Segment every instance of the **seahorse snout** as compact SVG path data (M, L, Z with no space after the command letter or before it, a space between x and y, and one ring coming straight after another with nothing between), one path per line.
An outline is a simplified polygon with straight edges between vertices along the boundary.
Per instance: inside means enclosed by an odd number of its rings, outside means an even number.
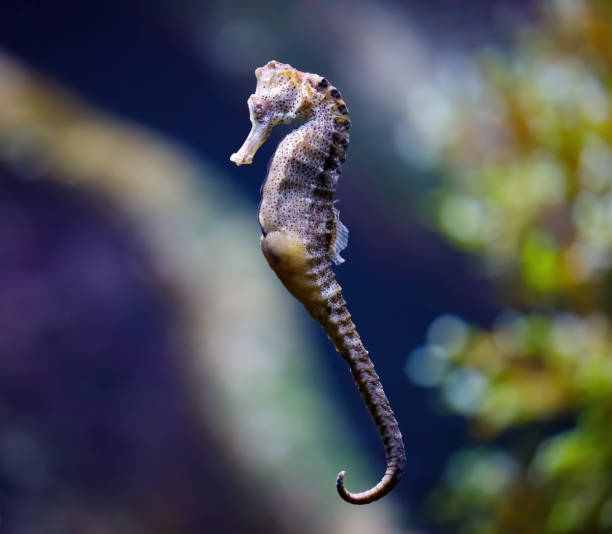
M269 123L253 121L251 130L245 141L238 151L230 156L230 160L239 166L243 164L251 164L254 156L258 149L265 141L269 135L272 127Z

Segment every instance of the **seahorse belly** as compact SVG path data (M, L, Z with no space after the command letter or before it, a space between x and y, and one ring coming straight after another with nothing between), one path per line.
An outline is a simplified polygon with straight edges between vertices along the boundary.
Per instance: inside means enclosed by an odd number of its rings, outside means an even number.
M270 266L291 294L305 304L307 308L315 308L327 302L316 283L316 279L309 271L314 259L307 249L303 240L296 234L287 230L271 232L261 238L261 245L262 251Z

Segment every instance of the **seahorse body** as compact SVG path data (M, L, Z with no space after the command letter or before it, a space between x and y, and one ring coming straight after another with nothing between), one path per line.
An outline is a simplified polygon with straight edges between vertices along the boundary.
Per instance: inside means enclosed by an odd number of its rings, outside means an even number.
M337 264L343 262L340 253L347 245L348 231L340 221L333 199L335 189L345 157L351 125L346 106L336 88L320 75L300 72L287 64L272 61L255 71L257 82L256 92L248 98L252 128L244 144L230 159L238 165L251 162L256 151L267 138L274 125L299 118L306 121L281 141L271 161L263 188L258 220L262 229L261 248L268 262L285 286L323 327L339 353L348 363L355 382L376 424L386 451L387 469L379 483L369 490L359 493L350 493L344 487L344 471L339 472L336 483L338 492L343 499L354 504L367 504L380 498L390 491L400 479L405 461L405 453L401 433L377 375L352 321L332 268L332 261Z

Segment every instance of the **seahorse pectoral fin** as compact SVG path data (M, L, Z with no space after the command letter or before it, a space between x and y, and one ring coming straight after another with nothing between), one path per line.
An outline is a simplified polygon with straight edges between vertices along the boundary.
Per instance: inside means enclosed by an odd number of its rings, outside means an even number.
M328 253L329 257L337 266L345 261L339 254L348 246L349 231L347 227L339 220L339 212L334 206L334 227Z
M245 141L238 151L230 156L230 160L239 166L243 164L251 164L253 158L259 147L263 144L270 134L273 125L269 122L265 121L252 121L252 127L250 132Z

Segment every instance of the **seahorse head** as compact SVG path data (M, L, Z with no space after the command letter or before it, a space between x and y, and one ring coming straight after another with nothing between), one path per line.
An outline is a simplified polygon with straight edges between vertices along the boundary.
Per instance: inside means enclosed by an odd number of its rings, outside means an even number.
M312 113L314 108L325 96L323 91L329 84L326 80L318 75L300 72L289 65L275 61L270 61L266 65L255 70L257 84L255 93L249 97L248 102L252 127L248 136L241 148L229 158L238 165L251 163L254 155L258 149L266 140L274 126L280 123L288 123L297 118L308 118Z

